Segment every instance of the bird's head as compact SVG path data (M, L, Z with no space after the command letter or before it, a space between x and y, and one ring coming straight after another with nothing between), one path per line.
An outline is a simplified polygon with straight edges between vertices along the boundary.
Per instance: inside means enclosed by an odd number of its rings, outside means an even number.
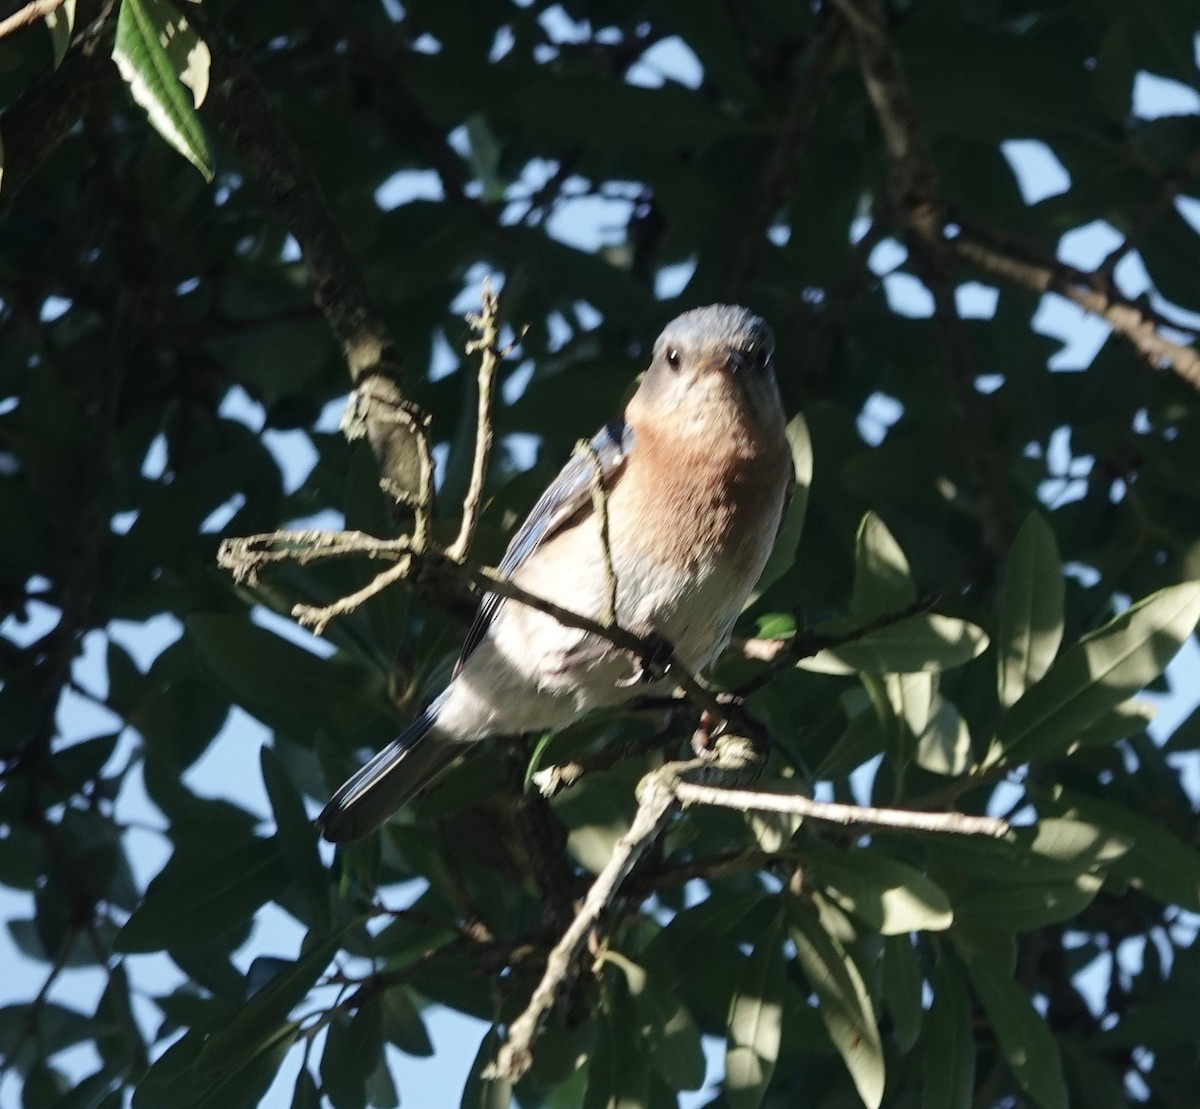
M712 305L684 312L668 324L654 345L652 362L629 406L628 416L633 424L646 420L678 422L683 427L699 432L737 426L754 431L782 427L783 415L773 367L774 334L763 319L741 306Z

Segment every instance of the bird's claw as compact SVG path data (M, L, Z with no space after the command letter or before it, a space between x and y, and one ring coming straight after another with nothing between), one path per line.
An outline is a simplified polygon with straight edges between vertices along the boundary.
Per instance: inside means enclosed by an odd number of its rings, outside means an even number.
M722 719L706 709L703 713L691 741L693 752L700 759L714 759L717 754L717 741L722 735L730 734L741 736L750 741L759 757L764 761L769 753L770 739L766 727L749 712L743 698L731 693L719 693L716 698L726 712Z
M620 686L625 688L641 684L651 684L661 680L669 674L671 663L674 656L674 647L666 637L657 632L652 632L642 638L646 648L645 652L633 657L634 669L630 676L618 682Z

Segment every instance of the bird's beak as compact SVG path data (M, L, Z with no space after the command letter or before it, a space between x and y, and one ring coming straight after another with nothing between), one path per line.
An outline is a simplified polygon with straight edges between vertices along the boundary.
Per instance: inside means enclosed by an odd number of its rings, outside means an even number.
M726 368L729 373L736 376L746 370L749 365L749 361L743 352L736 350L730 350L727 355Z

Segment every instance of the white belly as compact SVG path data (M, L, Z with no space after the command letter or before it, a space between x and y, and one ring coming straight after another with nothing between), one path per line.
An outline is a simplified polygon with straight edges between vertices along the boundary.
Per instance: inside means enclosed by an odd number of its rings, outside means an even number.
M460 740L561 728L593 708L617 705L655 690L655 685L623 684L639 670L637 660L580 630L564 626L546 613L508 601L454 683L438 722L438 731ZM733 561L731 553L719 551L682 569L667 567L616 546L613 551L619 625L636 634L658 633L671 643L680 661L694 672L709 667L726 644L735 621L766 560L771 542L765 537L757 549ZM562 607L600 621L604 617L609 590L597 529L586 521L554 538L530 558L513 579L525 589Z

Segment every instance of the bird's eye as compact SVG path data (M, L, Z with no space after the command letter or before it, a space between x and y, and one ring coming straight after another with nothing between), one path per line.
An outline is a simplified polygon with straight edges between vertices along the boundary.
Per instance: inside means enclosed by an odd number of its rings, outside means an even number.
M679 368L681 361L681 357L678 348L672 347L668 347L665 353L665 357L668 365L675 370Z
M770 365L772 357L772 350L766 346L758 348L755 352L753 358L755 368L759 370L764 370Z

